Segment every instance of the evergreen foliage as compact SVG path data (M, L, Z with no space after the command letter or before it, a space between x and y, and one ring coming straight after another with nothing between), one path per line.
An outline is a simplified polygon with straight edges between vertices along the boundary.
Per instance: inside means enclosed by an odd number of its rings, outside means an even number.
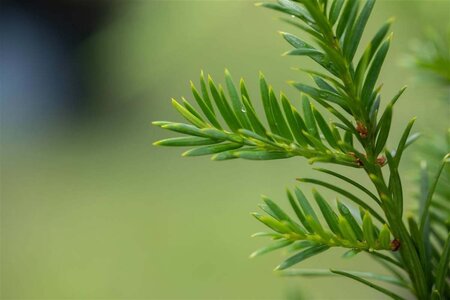
M439 170L430 181L423 175L419 209L416 214L404 216L402 178L399 168L404 151L417 139L418 134L411 134L414 118L407 124L395 149L387 149L386 142L390 135L395 104L406 88L401 88L396 95L392 95L384 110L380 109L382 85L379 81L379 76L392 39L390 31L391 19L382 25L367 45L361 46L360 42L367 22L375 4L375 0L360 1L350 0L280 0L275 2L259 4L287 16L284 20L300 30L300 35L282 32L282 36L291 47L287 55L304 57L317 62L318 70L303 70L313 78L315 86L299 82L289 83L301 93L301 107L297 107L282 93L275 92L261 73L259 80L259 97L264 109L264 117L257 114L254 99L250 96L243 79L236 85L229 72L225 71L224 87L202 73L198 87L191 83L192 95L197 107L185 99L171 101L187 123L156 121L154 125L184 135L159 141L155 145L191 147L182 156L211 155L213 160L243 159L256 160L268 160L304 157L311 163L335 164L359 169L367 174L373 187L363 186L354 180L329 169L315 169L353 186L364 193L364 197L355 196L352 192L337 185L312 178L299 178L299 182L304 182L333 191L352 205L326 200L316 189L312 190L313 199L308 199L300 188L287 192L287 200L291 205L293 214L289 214L268 198L259 206L265 214L254 213L255 217L270 230L253 235L270 237L274 242L250 254L252 258L285 247L291 255L277 266L276 270L287 276L343 276L355 280L395 299L404 299L386 288L371 282L375 280L397 285L410 291L419 299L446 299L450 298L449 275L450 245L449 236L449 181L442 185L439 180L443 170L448 168L449 154L442 159ZM392 272L391 276L356 271L295 269L291 267L334 247L348 248L347 258L364 251ZM312 202L316 202L318 210L313 209ZM333 122L327 122L331 115Z

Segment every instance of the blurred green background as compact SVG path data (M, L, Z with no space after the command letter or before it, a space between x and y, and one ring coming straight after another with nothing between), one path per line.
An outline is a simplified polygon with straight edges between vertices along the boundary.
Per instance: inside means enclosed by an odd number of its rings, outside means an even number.
M264 228L248 214L256 209L262 193L284 204L284 189L295 185L296 176L315 175L305 160L300 158L270 162L250 162L246 161L212 162L205 158L180 158L181 149L154 148L151 143L169 134L149 124L155 120L182 120L170 106L170 99L189 95L189 79L196 81L202 68L221 83L224 67L228 68L236 80L244 76L255 99L258 71L263 71L276 90L282 90L295 101L299 95L286 84L287 80L309 80L290 67L313 66L307 59L280 56L290 47L277 35L277 30L299 32L276 19L277 13L254 7L252 1L98 1L106 8L95 28L74 43L67 43L67 35L55 30L54 25L35 18L33 9L21 14L21 7L10 1L12 10L3 10L2 21L9 25L2 27L1 91L2 105L1 150L1 299L299 299L301 294L305 299L383 299L379 294L346 279L328 279L280 278L271 271L284 256L281 252L250 260L249 253L269 241L249 238L251 234ZM444 132L449 123L449 106L436 99L448 96L448 92L401 66L401 62L412 40L420 38L427 27L446 27L450 18L450 1L378 1L363 42L389 17L396 16L394 41L382 74L385 101L406 83L410 86L396 108L392 140L396 139L410 117L418 116L416 129L427 133ZM363 255L350 260L340 259L342 251L334 250L302 263L303 267L339 267L345 269L384 271ZM417 188L414 183L416 165L411 149L404 166L406 191L411 196ZM42 50L36 51L26 45L27 38ZM83 7L90 6L84 1L70 1ZM345 171L358 178L358 173Z

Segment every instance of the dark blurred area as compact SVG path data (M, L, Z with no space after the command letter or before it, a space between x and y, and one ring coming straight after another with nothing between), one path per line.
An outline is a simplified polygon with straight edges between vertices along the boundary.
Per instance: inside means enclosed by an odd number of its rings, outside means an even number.
M0 65L2 134L10 137L31 129L36 132L59 122L76 122L78 118L93 113L101 113L101 109L92 99L89 88L85 79L87 70L86 62L79 58L78 50L80 45L95 32L106 22L115 2L111 1L73 1L43 0L39 1L3 0L1 4L0 15L0 40L1 48Z

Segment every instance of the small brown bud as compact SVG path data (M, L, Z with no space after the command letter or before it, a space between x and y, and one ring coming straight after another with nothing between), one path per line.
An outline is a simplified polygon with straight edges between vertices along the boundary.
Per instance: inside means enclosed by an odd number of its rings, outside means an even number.
M376 159L378 165L383 166L386 164L386 158L383 156L381 156Z
M360 167L364 166L363 165L363 164L360 158L358 158L354 152L348 152L348 155L352 156L355 160L355 163Z
M396 250L397 252L400 247L400 241L396 239L395 239L391 241L390 246L391 246L391 250L395 252Z
M363 167L363 165L362 161L358 158L356 158L356 162L359 167Z
M358 121L356 127L356 131L359 133L360 137L364 139L367 138L368 133L368 129L367 128L363 123Z

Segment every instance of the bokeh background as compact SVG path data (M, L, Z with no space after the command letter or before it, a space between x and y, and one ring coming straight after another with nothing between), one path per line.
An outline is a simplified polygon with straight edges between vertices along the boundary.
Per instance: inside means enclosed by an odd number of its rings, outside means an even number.
M153 120L181 120L170 105L171 97L189 96L189 79L197 80L200 70L204 69L220 82L226 66L237 80L242 75L256 96L258 70L263 71L276 90L281 89L295 101L299 95L286 84L286 80L309 80L290 67L313 66L307 59L280 56L290 47L277 35L277 30L299 32L278 20L275 12L255 7L251 1L3 1L0 9L1 193L0 299L301 299L383 299L379 294L346 279L329 279L279 278L271 270L283 257L283 253L275 253L253 260L248 260L248 254L269 241L249 238L251 234L264 228L248 214L257 209L260 194L271 196L280 203L285 203L284 189L295 185L295 177L315 174L302 158L271 162L233 161L218 163L205 158L184 159L180 157L181 149L164 149L153 147L151 143L170 134L150 125ZM397 138L410 116L418 116L416 129L425 133L444 132L449 123L449 106L438 98L448 97L448 90L444 90L401 64L413 40L420 39L427 27L446 28L450 19L450 0L438 1L379 1L369 23L364 42L386 18L396 16L394 42L382 73L385 101L406 83L410 87L396 108L392 140ZM340 259L341 251L333 250L303 263L304 267L337 267L346 269L384 271L363 254L351 260ZM402 170L408 174L405 185L409 196L418 188L414 183L417 166L411 149ZM346 171L351 177L359 174Z

